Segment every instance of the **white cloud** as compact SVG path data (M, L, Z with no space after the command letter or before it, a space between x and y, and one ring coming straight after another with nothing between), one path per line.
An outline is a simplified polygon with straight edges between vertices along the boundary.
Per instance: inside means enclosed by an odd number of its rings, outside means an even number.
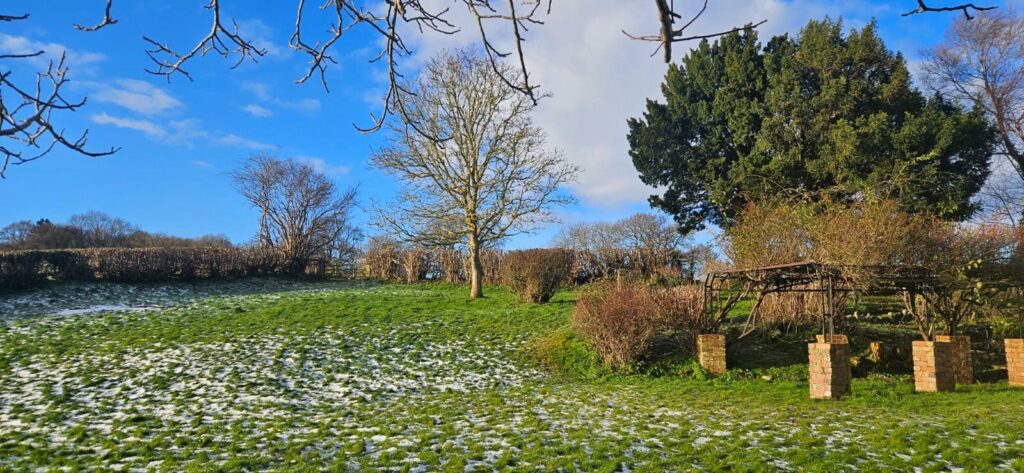
M252 81L247 81L242 83L241 88L249 92L262 101L270 105L302 112L313 112L319 110L321 106L320 100L311 98L291 100L278 98L271 93L271 87L264 83Z
M246 138L233 134L228 134L223 136L217 137L212 139L211 142L218 145L230 147L242 148L260 151L275 149L276 146L269 144Z
M636 34L652 34L658 27L653 5L619 0L592 0L584 2L556 2L544 26L532 28L524 47L531 80L554 96L543 101L535 116L536 122L548 132L550 142L564 152L567 159L582 169L579 181L572 188L586 203L617 206L644 201L654 190L642 183L628 155L626 118L641 116L647 98L661 99L660 87L666 68L660 54L650 57L657 44L629 40L622 33L622 29ZM722 0L709 4L708 11L688 30L694 34L706 34L765 19L769 21L758 29L762 40L779 33L796 31L811 18L845 15L848 26L859 22L856 12L874 12L872 5L861 0L847 0L838 7L824 0L756 0L752 1ZM470 32L455 35L417 34L410 32L409 37L414 39L419 62L442 49L479 43L479 38ZM491 34L495 42L506 51L512 51L509 32ZM678 61L696 43L674 45L673 58ZM467 24L464 18L456 15L457 24ZM691 3L685 3L682 13L686 16ZM459 9L452 9L453 14L460 15Z
M317 171L325 174L329 176L340 176L348 174L351 171L349 167L342 165L331 165L321 158L309 156L300 156L296 157L298 161L309 165Z
M23 36L17 36L0 33L0 54L31 54L41 51L45 52L42 55L26 59L43 68L51 60L58 61L62 54L66 55L66 64L71 67L88 65L106 59L103 54L85 51L74 50L58 43L49 43L32 40Z
M185 107L182 103L159 88L143 81L131 79L115 79L112 84L105 84L91 97L100 102L112 103L144 115L153 115Z
M257 104L248 104L241 108L244 111L255 117L269 117L273 115L272 111L264 107Z
M251 81L242 82L241 88L251 93L261 100L270 100L271 98L269 90L269 86L263 83Z
M299 99L297 100L274 100L271 102L281 107L303 112L311 112L319 110L321 106L319 99Z
M105 113L91 115L90 119L95 123L105 125L111 125L120 128L129 129L142 132L148 136L155 138L166 138L168 134L167 130L163 127L151 121L140 119L123 118L110 115Z
M191 147L196 145L197 141L202 140L215 145L261 151L276 149L275 145L265 143L234 134L216 135L202 128L200 121L193 119L171 121L165 126L149 120L118 117L105 113L93 114L90 118L94 123L142 132L148 137L168 143L179 144Z
M260 19L252 19L250 20L239 20L235 22L237 24L239 35L247 40L258 49L265 51L264 57L282 57L285 51L274 41L272 28Z
M214 169L215 167L213 164L206 161L200 160L196 160L192 161L192 163L195 167L203 169Z

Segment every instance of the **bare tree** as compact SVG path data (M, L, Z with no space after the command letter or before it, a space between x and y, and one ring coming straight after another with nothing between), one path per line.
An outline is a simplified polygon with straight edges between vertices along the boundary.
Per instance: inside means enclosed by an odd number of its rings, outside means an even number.
M481 297L483 272L480 250L512 235L532 230L538 223L553 221L550 207L571 202L572 197L559 191L561 186L575 177L576 169L565 162L561 154L547 147L545 135L532 121L533 101L505 85L502 77L517 77L516 68L499 63L494 67L486 57L468 51L445 52L428 61L418 81L402 86L414 94L405 98L408 114L428 135L450 137L446 142L437 142L412 129L408 122L390 124L386 144L372 156L372 164L404 182L397 202L378 208L378 225L404 239L421 245L438 246L465 245L469 249L471 298Z
M1005 223L1019 228L1024 223L1021 219L1024 215L1024 181L1014 172L1001 172L997 168L978 194L982 210L975 220L984 223Z
M121 218L112 217L102 212L93 211L74 215L68 221L69 225L80 228L84 237L84 247L114 247L123 246L132 234L140 230L136 227Z
M10 250L24 249L31 236L35 223L29 220L20 220L12 223L0 229L0 248Z
M955 22L947 33L946 41L932 51L925 67L928 83L936 90L982 107L995 123L999 138L999 152L1007 158L1022 179L1024 179L1024 17L1010 10L983 14L972 21L961 19Z
M298 275L303 273L309 263L317 257L329 257L332 253L348 247L351 239L358 230L351 223L351 212L356 204L356 188L342 191L325 175L308 164L292 160L279 159L265 155L254 155L231 175L237 188L250 203L261 211L261 219L257 241L261 247L280 251L289 265L288 272Z
M615 225L625 248L648 251L657 254L679 251L683 248L687 238L679 230L678 226L671 222L665 216L649 213L637 213L618 221Z

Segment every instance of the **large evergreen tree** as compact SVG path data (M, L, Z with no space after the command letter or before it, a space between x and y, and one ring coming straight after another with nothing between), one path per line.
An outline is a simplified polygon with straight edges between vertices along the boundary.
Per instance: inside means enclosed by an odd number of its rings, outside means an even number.
M926 98L912 85L904 57L887 49L872 24L843 36L841 21L810 21L797 37L777 36L762 46L755 31L736 32L711 43L704 41L678 64L671 64L662 87L665 103L649 100L643 118L629 119L630 154L642 180L664 192L650 197L651 204L673 215L684 231L703 228L705 224L727 225L746 204L784 194L854 200L875 192L897 199L909 211L929 211L948 219L965 219L976 210L971 200L987 178L995 133L981 112L965 110L938 97Z

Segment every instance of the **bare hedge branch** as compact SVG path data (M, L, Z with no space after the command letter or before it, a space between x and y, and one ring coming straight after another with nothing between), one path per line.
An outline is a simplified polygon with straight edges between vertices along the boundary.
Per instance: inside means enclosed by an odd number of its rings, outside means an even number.
M93 26L85 26L78 24L73 25L77 30L89 32L97 31L107 26L115 24L119 21L112 17L111 12L113 0L107 0L105 12L104 16L100 23Z
M86 104L85 98L75 101L67 100L62 93L62 89L68 82L65 52L56 63L51 60L46 70L37 74L34 86L18 85L14 80L12 70L0 70L0 138L5 139L0 145L0 178L5 177L9 167L33 161L47 154L56 147L62 147L86 156L95 157L113 154L117 148L101 151L90 151L87 147L88 129L77 137L68 137L64 130L53 125L53 112L64 111L74 112ZM34 58L43 55L44 51L29 53L0 55L0 59L15 60ZM24 15L19 17L5 16L3 21L11 21L28 18Z
M930 12L939 12L962 11L966 19L970 20L974 18L970 13L970 11L974 11L978 12L992 10L998 7L994 6L980 7L972 3L968 3L954 6L944 7L931 7L925 4L924 0L917 0L918 7L911 11L906 12L901 15L905 17L916 14Z

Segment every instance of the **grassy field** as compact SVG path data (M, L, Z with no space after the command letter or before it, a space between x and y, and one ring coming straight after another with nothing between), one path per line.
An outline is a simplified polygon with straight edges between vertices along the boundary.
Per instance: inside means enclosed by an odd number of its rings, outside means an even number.
M548 305L523 305L495 287L484 300L467 301L465 288L445 285L386 286L256 281L148 286L88 285L57 286L31 293L0 298L0 470L50 469L170 471L320 470L467 471L514 470L663 471L667 470L812 471L1024 471L1024 390L1012 390L1004 382L959 388L955 393L915 394L905 377L854 380L854 395L841 401L809 401L806 382L752 371L715 380L695 380L673 375L611 376L592 366L589 380L549 374L530 353L537 340L563 333L572 309L572 293L563 293ZM573 363L587 365L593 358L580 348Z

